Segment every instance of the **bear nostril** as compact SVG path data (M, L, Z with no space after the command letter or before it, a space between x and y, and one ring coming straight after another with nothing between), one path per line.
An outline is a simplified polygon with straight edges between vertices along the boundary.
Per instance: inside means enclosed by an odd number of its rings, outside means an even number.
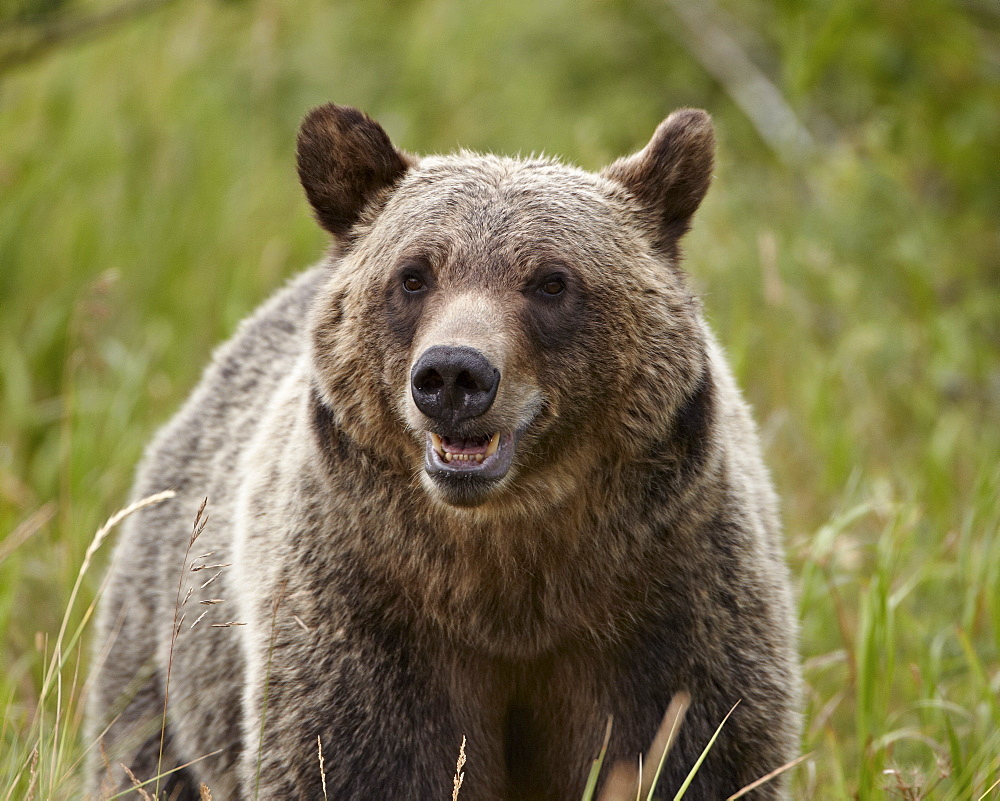
M479 391L481 388L473 376L467 371L463 371L458 374L455 380L457 386L463 389L473 391Z
M425 392L430 392L441 389L444 385L444 380L438 372L431 370L414 379L414 386L419 390Z

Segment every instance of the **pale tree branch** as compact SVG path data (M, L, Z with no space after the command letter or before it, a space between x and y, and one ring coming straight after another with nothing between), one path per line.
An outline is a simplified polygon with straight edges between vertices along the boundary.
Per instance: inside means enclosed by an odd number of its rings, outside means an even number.
M71 14L62 12L36 20L5 25L0 34L0 75L36 60L61 45L84 40L112 31L123 24L175 2L175 0L129 0L107 10L86 15Z
M814 139L776 86L752 60L737 40L719 23L719 15L708 0L666 0L665 6L673 13L670 20L660 13L660 23L721 86L749 120L763 140L781 160L795 164L810 155L815 149Z

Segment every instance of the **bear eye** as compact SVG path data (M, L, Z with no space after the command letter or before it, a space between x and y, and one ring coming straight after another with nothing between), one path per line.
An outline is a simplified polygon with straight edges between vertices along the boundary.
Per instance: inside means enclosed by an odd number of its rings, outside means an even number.
M550 276L541 283L540 287L540 291L547 296L556 296L562 293L565 289L565 284L562 278L558 276Z
M405 290L410 293L415 293L419 292L425 288L425 284L419 277L412 275L408 275L403 278L402 284Z

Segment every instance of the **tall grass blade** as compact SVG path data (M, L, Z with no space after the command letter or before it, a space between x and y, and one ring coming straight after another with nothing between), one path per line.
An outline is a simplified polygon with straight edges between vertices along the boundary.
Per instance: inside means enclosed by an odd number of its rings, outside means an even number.
M613 717L609 715L602 745L598 756L593 762L585 787L582 801L592 801L608 747L613 723Z
M741 701L737 701L721 722L685 779L685 780L674 797L674 801L680 801L683 797L696 775L704 760L707 756L729 718L738 706Z

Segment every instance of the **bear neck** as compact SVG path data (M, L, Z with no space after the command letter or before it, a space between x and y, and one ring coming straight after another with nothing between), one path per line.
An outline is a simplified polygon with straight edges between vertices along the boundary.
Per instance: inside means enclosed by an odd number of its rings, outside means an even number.
M666 577L686 574L685 559L699 558L699 535L727 504L723 454L711 434L716 399L708 370L674 416L672 428L638 455L608 453L581 476L575 491L543 510L524 514L473 514L436 503L412 474L402 474L364 451L338 427L332 413L315 397L312 406L314 438L331 498L341 498L354 513L348 522L333 503L326 535L339 537L353 582L364 576L367 597L379 596L379 607L405 625L431 629L476 649L502 658L532 658L568 645L607 646L633 635L630 622L644 617L641 606L663 606L659 596ZM358 588L343 588L354 596Z

